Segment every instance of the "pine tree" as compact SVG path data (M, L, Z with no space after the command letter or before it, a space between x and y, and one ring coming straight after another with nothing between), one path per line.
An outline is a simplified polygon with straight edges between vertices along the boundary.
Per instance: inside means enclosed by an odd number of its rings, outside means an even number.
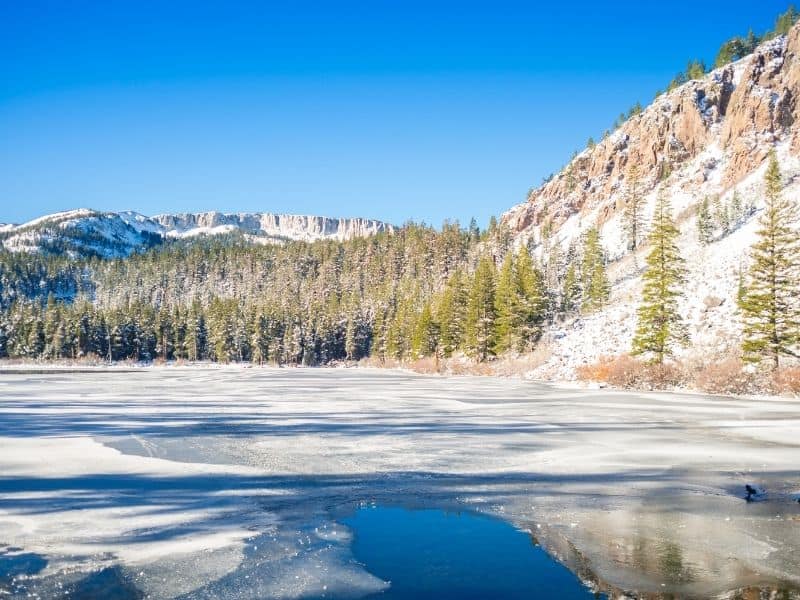
M745 210L742 202L741 197L736 188L734 188L733 194L731 199L730 216L731 225L732 229L736 229L743 221L745 217Z
M705 196L697 208L696 221L698 236L698 238L701 244L706 245L712 241L714 228L710 208L709 197Z
M457 269L448 280L440 297L436 314L436 320L439 325L440 346L443 357L448 357L464 345L466 309L468 296L463 273Z
M721 229L723 236L727 235L730 231L731 220L728 208L723 202L719 195L715 195L713 200L714 218L718 228Z
M678 301L682 294L681 287L686 278L684 264L677 243L679 232L672 218L671 207L666 195L662 192L658 197L653 218L652 227L648 240L651 249L647 257L647 266L643 276L642 302L637 312L638 321L633 342L632 353L638 355L648 355L658 364L663 364L665 358L671 356L674 345L686 343L688 336L678 306Z
M777 36L784 35L788 33L791 28L798 19L798 13L793 5L790 5L786 11L777 17L774 33Z
M494 346L495 311L494 304L495 267L493 261L487 257L482 257L479 261L470 286L465 325L466 332L465 346L468 353L481 361L487 360Z
M516 264L516 271L517 287L519 295L517 304L518 310L518 350L523 351L531 350L534 342L541 336L542 324L546 316L548 301L548 295L542 272L535 266L531 257L527 250L523 248L519 252Z
M793 349L800 340L800 242L796 228L798 214L796 202L782 196L781 174L775 150L770 153L768 168L765 175L765 193L766 207L759 221L758 240L751 249L751 263L747 285L740 305L744 321L744 335L743 350L745 359L753 363L767 357L771 362L773 368L778 369L781 355L797 356Z
M439 336L437 324L435 323L429 303L425 303L420 313L415 326L411 342L411 351L414 356L419 357L431 356L436 352L438 336Z
M519 311L520 291L517 286L513 253L508 252L500 269L497 278L494 297L495 325L494 347L495 353L501 354L514 348L519 325Z
M584 236L583 253L581 264L581 280L583 291L583 302L582 309L587 312L591 312L600 308L605 304L609 297L610 287L605 270L605 254L602 247L599 230L595 227L591 227Z
M561 311L565 313L569 313L577 309L580 303L581 291L580 283L575 265L571 262L568 267L565 276L563 286L561 307Z
M636 165L632 165L628 171L628 182L625 201L626 203L623 217L624 221L624 227L627 238L627 245L629 250L635 251L638 247L642 237L642 218L641 211L643 200L641 196L639 172Z

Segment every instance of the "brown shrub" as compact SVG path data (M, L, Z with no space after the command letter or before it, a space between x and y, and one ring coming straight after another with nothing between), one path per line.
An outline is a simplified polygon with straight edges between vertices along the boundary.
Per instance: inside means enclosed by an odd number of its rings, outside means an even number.
M577 378L581 380L603 382L616 387L642 389L657 389L679 385L685 382L685 374L679 365L668 363L658 365L635 359L629 355L624 354L613 357L603 356L597 363L581 366L576 369Z
M772 382L774 391L778 393L786 393L800 395L800 366L794 366L781 368L774 372Z
M551 357L552 353L551 348L545 344L538 344L530 353L515 355L510 354L499 357L491 363L493 374L505 377L523 377L527 374L543 364Z
M422 374L437 374L442 372L442 364L436 357L423 357L407 363L408 368L414 372Z
M739 357L729 357L700 366L694 375L694 383L697 390L715 394L743 394L756 392L760 388L757 373L745 371L744 365Z
M446 372L453 375L476 375L481 376L494 375L495 373L493 364L490 362L478 362L457 358L448 360Z

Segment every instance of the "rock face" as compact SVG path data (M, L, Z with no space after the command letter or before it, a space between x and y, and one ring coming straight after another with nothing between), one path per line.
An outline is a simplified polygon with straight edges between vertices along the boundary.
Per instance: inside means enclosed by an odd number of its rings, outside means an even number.
M204 213L186 213L171 215L167 214L154 216L150 219L160 225L164 234L170 236L183 237L212 230L237 230L253 235L287 239L311 241L321 239L345 240L350 238L368 236L388 230L392 227L380 221L358 218L345 218L345 219L303 215L284 215L268 213L248 213L226 214L218 212L206 212Z
M637 167L641 193L652 192L664 176L688 167L700 157L705 158L694 177L683 184L705 192L702 185L716 174L717 184L710 192L723 193L741 182L762 164L770 148L775 144L787 141L792 154L800 154L800 133L795 125L800 117L800 29L796 26L790 33L761 45L752 55L660 96L640 114L632 118L606 139L579 154L553 180L532 192L527 201L506 213L503 220L514 232L531 234L546 221L551 229L564 223L570 215L599 209L600 222L624 206L632 166Z
M517 245L527 245L548 267L548 272L562 270L580 245L580 237L589 227L598 226L609 261L608 271L612 286L610 303L600 312L574 317L553 326L547 334L552 355L535 374L542 377L571 378L579 365L629 350L636 323L646 245L633 254L629 249L622 215L627 204L634 195L642 201L642 218L648 222L658 193L669 197L681 233L680 244L689 272L682 309L693 338L690 345L677 351L688 360L704 361L738 351L741 329L735 299L738 282L748 266L748 251L756 238L758 214L763 206L763 175L770 150L776 150L782 172L785 197L800 200L800 24L787 34L760 45L753 54L662 95L595 146L581 152L549 182L532 192L526 202L509 210L501 219ZM700 244L695 215L702 199L709 198L714 215L736 213L724 227L717 227L709 243Z
M166 238L181 238L239 232L260 243L278 243L288 241L346 240L393 230L393 226L379 221L357 218L340 219L327 217L257 213L224 214L219 212L168 214L149 217L134 212L108 213L85 209L80 209L41 217L21 225L0 225L0 246L13 252L35 252L66 253L73 256L90 255L109 257L124 256L160 243Z

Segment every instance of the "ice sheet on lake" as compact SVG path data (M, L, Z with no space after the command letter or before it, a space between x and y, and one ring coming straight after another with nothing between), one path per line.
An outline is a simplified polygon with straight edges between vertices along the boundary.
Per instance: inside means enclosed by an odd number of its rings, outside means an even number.
M0 543L47 558L46 568L15 583L39 591L81 573L115 565L141 591L157 596L246 597L296 597L321 594L359 596L386 586L351 559L350 532L337 521L362 502L474 509L494 513L531 532L538 541L598 587L707 595L753 584L800 583L800 506L792 497L800 491L798 402L786 399L742 400L693 396L568 390L526 382L484 378L425 377L385 371L285 369L163 369L107 374L0 375ZM766 488L764 500L748 504L742 499L745 482Z

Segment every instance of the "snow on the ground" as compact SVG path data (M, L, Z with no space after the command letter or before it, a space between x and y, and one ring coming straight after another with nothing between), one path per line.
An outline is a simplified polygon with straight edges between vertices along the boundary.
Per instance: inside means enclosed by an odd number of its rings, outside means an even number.
M696 226L696 207L704 196L720 192L723 205L730 205L735 189L722 190L713 176L701 187L691 185L702 166L712 156L719 159L713 172L718 174L724 170L725 160L713 145L676 173L667 185L666 193L670 199L681 233L678 243L688 271L681 311L689 328L690 342L686 347L676 349L677 356L691 360L722 356L739 350L741 336L741 318L735 305L740 273L746 276L749 263L748 252L757 239L758 220L764 208L763 183L766 162L735 187L744 205L752 204L756 211L731 231L706 245L700 243ZM636 311L641 299L641 276L646 264L647 246L640 249L635 256L626 253L622 213L618 212L600 228L605 250L611 261L607 270L612 287L609 305L595 314L582 315L555 325L545 335L552 349L552 358L531 373L531 377L546 379L574 379L576 367L595 362L602 356L613 356L630 350L637 320ZM800 197L800 159L790 154L788 140L775 146L786 185L782 193L788 197ZM572 215L559 230L558 235L564 249L596 221L596 213L587 215ZM659 189L646 196L644 221L649 221Z
M151 369L128 372L0 374L0 544L47 557L46 570L13 584L42 595L97 568L116 564L139 589L154 596L253 597L360 596L388 586L352 559L350 534L340 521L362 502L476 510L493 513L533 532L544 546L599 587L709 595L746 585L783 580L800 584L800 505L792 499L800 491L798 402L785 399L745 400L697 396L566 389L521 381L473 377L445 378L363 369ZM745 482L766 488L766 501L747 504L742 498ZM664 552L692 577L663 573Z

